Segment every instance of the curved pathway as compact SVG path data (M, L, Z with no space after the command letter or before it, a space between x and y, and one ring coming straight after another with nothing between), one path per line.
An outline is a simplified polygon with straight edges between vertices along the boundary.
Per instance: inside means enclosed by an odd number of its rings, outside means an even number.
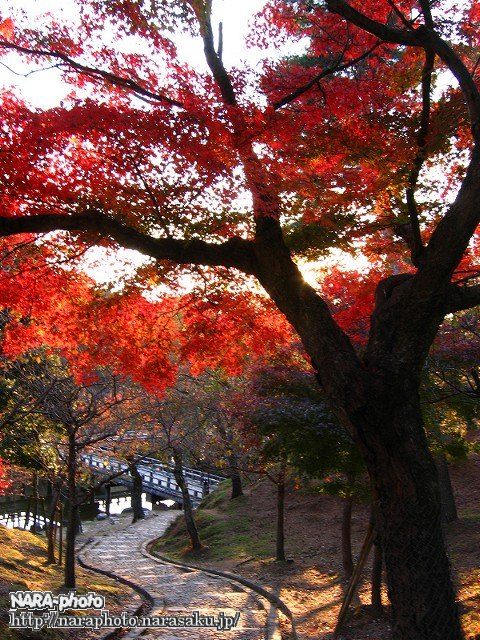
M109 572L134 584L146 591L153 601L153 608L145 615L189 615L193 610L205 615L217 615L222 611L227 615L240 614L238 626L230 631L203 628L199 629L132 629L123 637L129 640L141 636L142 640L184 640L278 640L280 636L277 627L277 613L270 602L248 588L227 579L210 575L200 570L184 569L148 556L144 550L144 545L149 541L160 536L174 518L178 516L178 512L167 511L159 513L126 528L97 538L83 548L78 557L92 568Z

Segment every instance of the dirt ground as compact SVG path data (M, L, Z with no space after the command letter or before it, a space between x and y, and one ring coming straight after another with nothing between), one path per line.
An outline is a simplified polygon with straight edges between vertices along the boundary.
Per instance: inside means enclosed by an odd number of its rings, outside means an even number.
M299 639L304 640L326 640L332 637L344 590L340 553L341 501L333 497L294 491L288 493L286 505L286 554L293 562L285 564L276 563L271 556L274 549L275 497L269 482L260 482L248 488L248 494L234 511L226 500L213 509L206 510L201 519L201 529L207 549L203 557L194 559L199 564L212 565L239 573L257 581L279 594L295 615ZM460 520L447 527L449 552L457 582L464 626L468 640L480 640L480 457L451 467L451 472ZM358 595L352 607L348 622L341 636L343 640L386 640L390 634L387 619L373 619L368 607L370 603L369 564ZM368 517L367 507L357 506L354 511L352 521L354 552L358 554L366 532ZM236 532L235 542L230 541L230 527L222 526L222 519L226 525L229 520ZM180 555L167 541L161 552ZM288 637L288 625L285 625L285 637ZM383 603L388 604L385 590Z

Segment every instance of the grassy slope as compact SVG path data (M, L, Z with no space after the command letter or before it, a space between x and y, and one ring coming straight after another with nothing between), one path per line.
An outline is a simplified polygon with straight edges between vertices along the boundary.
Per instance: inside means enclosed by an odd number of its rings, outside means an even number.
M201 555L204 560L222 561L234 557L237 561L251 557L262 558L269 558L274 544L274 531L269 525L262 531L257 531L255 536L251 535L252 527L259 522L253 522L250 514L246 513L243 508L250 498L243 496L231 502L228 498L230 487L228 482L224 482L218 489L204 500L200 509L195 512L195 520L202 541L206 548ZM191 552L183 520L181 516L171 524L162 538L158 540L154 546L155 551L167 553L170 557L183 560L197 558Z
M30 589L31 590L51 590L57 592L61 589L63 581L63 573L62 568L56 565L46 565L46 542L44 538L22 530L10 529L0 526L0 610L2 618L0 622L0 637L4 640L13 640L19 638L34 637L39 640L46 638L66 638L68 634L45 630L34 634L22 634L18 631L8 630L6 622L9 618L5 615L9 605L9 591ZM112 610L124 601L130 594L129 590L109 579L84 571L79 568L77 573L78 579L77 592L82 593L89 591L95 591L105 596L108 606ZM76 636L80 638L79 631L73 631Z
M269 482L260 482L248 488L246 496L234 501L228 499L229 488L226 483L204 501L196 516L200 536L207 549L199 557L192 556L182 517L178 518L154 545L153 550L176 559L232 570L257 580L278 592L293 611L299 621L299 628L304 638L330 638L342 597L341 565L339 556L341 504L333 498L292 492L287 496L286 526L287 538L287 556L294 558L294 563L285 565L273 562L275 526L275 502ZM463 613L463 622L468 640L480 640L480 459L457 467L452 472L460 518L458 522L450 526L447 532L451 559L456 573ZM386 622L369 620L365 607L357 607L350 623L350 638L381 640L389 636ZM353 516L353 537L355 552L359 550L364 535L368 515L365 509L358 507ZM361 587L359 604L369 604L368 570L367 578Z

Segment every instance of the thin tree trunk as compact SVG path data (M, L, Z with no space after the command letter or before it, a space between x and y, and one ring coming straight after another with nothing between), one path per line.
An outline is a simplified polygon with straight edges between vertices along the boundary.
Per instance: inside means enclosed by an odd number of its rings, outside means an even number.
M76 485L76 465L77 467L75 439L74 435L70 435L67 465L68 483L68 520L66 534L65 563L65 568L64 577L65 587L69 589L75 589L76 585L75 564L75 541L77 529Z
M104 488L105 490L105 512L107 516L110 516L111 500L111 483L106 483Z
M234 453L229 457L230 475L232 486L231 495L231 499L234 499L243 496L243 491L242 480L238 466L238 462L237 457Z
M145 518L142 503L142 499L143 481L141 476L136 465L132 464L130 467L130 472L132 476L133 480L132 493L132 499L133 517L132 522L134 523Z
M377 539L374 545L374 550L372 570L371 581L371 599L372 609L375 615L381 615L383 612L383 607L381 594L382 582L383 556L381 547Z
M25 530L27 530L29 521L30 520L31 506L31 497L29 496L27 500L27 503L25 517L24 526Z
M64 559L64 555L63 548L64 547L63 540L63 522L64 512L62 500L60 498L59 511L59 557L58 564L61 566Z
M351 532L351 518L353 506L353 496L348 496L343 502L342 524L341 535L342 559L344 577L347 581L351 578L354 568L352 551Z
M37 533L38 519L39 496L38 477L38 472L34 470L33 477L33 505L34 503L33 512L33 524L32 529L33 533Z
M51 505L49 513L49 522L47 526L47 564L53 564L56 562L55 551L55 535L56 523L55 518L60 494L57 486L53 486Z
M358 560L348 584L339 613L333 636L333 638L337 638L343 626L350 605L355 595L363 570L373 544L374 533L372 524L370 522L360 553Z
M90 483L92 487L92 489L90 495L90 505L91 507L95 507L96 498L95 493L95 489L93 488L95 485L95 474L92 472L90 475Z
M200 539L193 515L193 509L188 489L183 473L182 453L177 449L173 449L174 467L174 474L176 482L180 489L182 494L184 516L187 532L190 538L193 551L199 551L203 548Z
M446 457L443 453L435 457L435 462L438 474L440 495L443 520L448 523L458 520L458 515L448 465Z
M243 495L242 481L239 469L238 461L238 457L233 450L234 445L232 433L230 429L227 430L222 424L217 424L217 429L222 439L226 446L227 450L231 451L231 453L227 455L229 474L232 484L231 499L234 499Z
M285 533L284 529L285 519L285 468L283 465L277 485L277 517L276 540L276 561L286 562L285 549Z

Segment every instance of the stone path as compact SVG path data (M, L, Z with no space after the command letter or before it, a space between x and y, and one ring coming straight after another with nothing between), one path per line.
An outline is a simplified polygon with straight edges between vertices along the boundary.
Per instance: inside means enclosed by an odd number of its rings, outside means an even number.
M242 585L226 579L209 575L200 570L188 570L155 560L145 555L143 548L145 543L161 535L171 521L178 516L178 512L167 511L149 517L145 520L95 539L81 551L79 558L91 566L111 572L132 582L146 590L154 600L153 608L145 615L188 615L197 610L203 615L217 615L222 611L227 615L240 614L238 626L230 631L203 628L179 629L131 629L123 638L130 640L139 637L146 640L160 639L165 640L277 640L281 637L278 631L276 610L270 602Z

